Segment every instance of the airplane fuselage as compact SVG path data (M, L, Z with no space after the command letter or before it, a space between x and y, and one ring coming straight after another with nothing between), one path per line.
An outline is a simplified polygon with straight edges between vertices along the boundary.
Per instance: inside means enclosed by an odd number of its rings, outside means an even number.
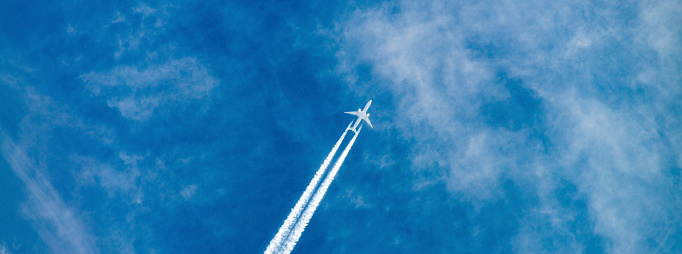
M363 119L368 119L367 115L366 113L361 111L361 109L358 109L357 114L358 118L355 122L352 129L356 130L358 125L362 122Z
M358 109L357 111L345 112L345 113L357 116L358 118L356 119L354 124L352 128L350 128L351 130L356 131L359 124L363 121L365 121L369 126L373 128L373 127L369 119L370 114L367 111L372 101L370 100L366 105L364 109Z

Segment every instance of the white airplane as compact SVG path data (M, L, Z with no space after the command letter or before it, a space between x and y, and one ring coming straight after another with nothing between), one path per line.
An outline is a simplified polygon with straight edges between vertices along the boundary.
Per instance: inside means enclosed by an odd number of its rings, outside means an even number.
M373 127L369 119L370 114L366 112L370 106L372 101L370 100L363 109L358 109L357 111L345 112L343 113L354 115L358 117L358 118L354 125L352 129L355 130L359 123L363 120L372 128L374 128Z

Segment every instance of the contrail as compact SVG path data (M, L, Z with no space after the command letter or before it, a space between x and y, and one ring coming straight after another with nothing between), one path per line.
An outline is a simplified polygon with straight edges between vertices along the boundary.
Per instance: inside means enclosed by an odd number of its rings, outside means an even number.
M334 146L331 151L325 159L320 167L315 174L313 178L287 217L278 231L269 244L264 253L266 254L270 254L281 248L282 241L290 234L293 225L296 221L306 205L309 201L312 194L337 151L343 140L352 122L351 122Z
M324 180L311 200L290 234L287 240L286 240L278 253L283 253L287 254L292 251L312 217L318 205L319 205L336 174L340 168L352 146L362 127L360 127L342 153L332 169Z

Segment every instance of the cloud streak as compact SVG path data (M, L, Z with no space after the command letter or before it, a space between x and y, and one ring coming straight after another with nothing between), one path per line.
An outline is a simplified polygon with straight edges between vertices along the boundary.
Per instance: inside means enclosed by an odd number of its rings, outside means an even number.
M83 223L79 220L76 210L67 205L62 199L59 194L52 186L49 180L44 176L44 172L34 165L24 151L7 137L3 134L0 138L2 139L2 153L5 158L16 175L22 180L28 191L30 197L22 212L36 223L39 235L44 240L54 253L98 253L99 251L95 244L94 238L89 234L87 229Z
M518 194L503 188L508 183L522 183L531 201L522 204L517 235L504 240L512 242L512 249L534 252L581 252L588 249L616 253L642 253L657 250L671 231L677 234L682 218L675 212L682 208L677 172L681 165L679 157L682 125L675 117L679 112L679 81L680 51L678 26L673 25L678 19L668 11L680 9L680 4L670 1L627 6L608 1L605 6L575 5L564 2L541 3L526 1L468 3L401 1L395 5L385 4L356 12L337 28L344 34L339 51L340 73L349 77L349 86L362 96L369 91L388 91L402 114L385 119L408 140L413 140L410 156L416 192L427 182L444 181L452 195L461 196L474 207L467 219L473 223L497 202ZM372 65L371 84L356 84L358 65ZM642 13L633 22L625 21L620 15L625 12ZM499 226L480 222L480 227L493 231ZM485 241L483 237L471 234L473 241ZM583 229L576 229L577 225L593 225ZM676 250L672 247L663 247L663 252ZM533 243L551 242L545 246Z
M285 220L280 228L267 247L265 253L268 254L273 253L282 248L283 241L287 239L294 225L299 218L300 214L309 202L311 196L317 187L319 182L337 151L346 135L348 130L349 125L338 140L315 174L313 178Z
M205 98L212 89L218 85L218 80L211 76L208 71L193 58L186 57L179 59L171 59L162 64L154 65L144 69L130 66L116 67L109 72L90 72L80 76L81 80L85 83L94 96L100 96L105 98L108 106L116 109L126 118L137 121L143 121L149 119L154 113L162 110L166 112L172 109L172 105L182 104L188 101Z
M7 248L4 244L0 244L0 254L10 254L10 253Z
M320 186L315 194L308 204L305 210L291 232L279 251L279 253L283 253L287 254L292 251L300 238L309 222L323 198L327 190L338 172L361 130L362 126L359 128L342 153L334 165L334 166Z

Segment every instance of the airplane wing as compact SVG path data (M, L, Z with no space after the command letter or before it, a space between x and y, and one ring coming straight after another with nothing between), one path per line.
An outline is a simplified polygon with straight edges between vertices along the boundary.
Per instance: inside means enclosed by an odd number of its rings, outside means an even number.
M364 122L365 120L367 124L372 128L374 127L372 125L368 118L363 118Z
M344 113L353 115L358 116L358 112L354 111L350 111L352 112L344 112Z

